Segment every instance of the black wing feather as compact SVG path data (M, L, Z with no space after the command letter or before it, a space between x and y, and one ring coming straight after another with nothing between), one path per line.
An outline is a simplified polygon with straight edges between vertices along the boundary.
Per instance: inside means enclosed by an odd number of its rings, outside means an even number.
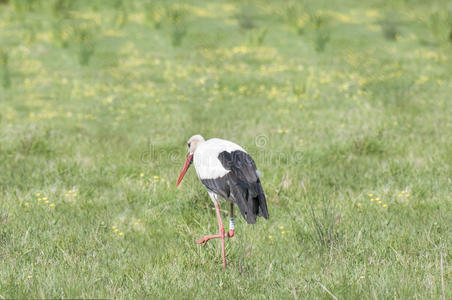
M257 169L254 161L248 153L241 151L234 151L230 153L226 151L220 153L218 157L224 168L231 171L226 176L223 185L228 187L223 187L222 191L228 190L228 197L237 204L241 212L242 216L246 219L248 223L252 224L256 222L256 216L262 216L268 220L268 213L265 195L257 173ZM223 196L224 192L218 193Z

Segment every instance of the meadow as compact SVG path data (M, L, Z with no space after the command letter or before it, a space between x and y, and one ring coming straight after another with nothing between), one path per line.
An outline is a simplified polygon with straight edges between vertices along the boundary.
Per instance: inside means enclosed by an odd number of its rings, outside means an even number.
M0 0L0 298L92 298L377 299L452 299L452 2L444 0L235 1L17 0ZM219 241L211 241L205 247L194 244L201 236L218 231L213 204L191 168L179 188L174 187L186 155L186 139L198 133L207 138L222 137L242 145L255 158L267 197L270 218L249 226L241 216L236 221L236 236L226 242L228 269L222 269ZM227 204L223 204L223 221L228 225Z

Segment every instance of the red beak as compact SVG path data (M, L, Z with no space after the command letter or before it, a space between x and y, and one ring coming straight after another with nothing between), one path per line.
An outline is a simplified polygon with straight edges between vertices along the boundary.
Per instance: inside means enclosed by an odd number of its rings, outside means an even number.
M187 157L183 168L179 176L176 186L178 186L182 180L185 174L192 162L193 156L193 154L187 154Z

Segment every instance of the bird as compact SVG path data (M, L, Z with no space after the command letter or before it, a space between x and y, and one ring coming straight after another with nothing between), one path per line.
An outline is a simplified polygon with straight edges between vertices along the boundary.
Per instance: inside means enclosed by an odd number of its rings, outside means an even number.
M230 141L222 139L216 138L206 140L198 134L191 137L187 143L187 154L185 162L177 182L176 187L180 184L191 164L193 164L198 177L207 190L208 193L215 206L219 230L219 233L214 235L207 235L196 241L196 243L205 245L210 239L221 239L223 266L226 269L225 246L225 238L230 238L234 236L235 225L234 212L234 205L237 205L241 214L248 224L255 224L258 216L269 218L265 194L260 179L260 174L252 157L240 146ZM221 219L219 201L225 200L230 202L230 222L229 230L225 235L225 230Z

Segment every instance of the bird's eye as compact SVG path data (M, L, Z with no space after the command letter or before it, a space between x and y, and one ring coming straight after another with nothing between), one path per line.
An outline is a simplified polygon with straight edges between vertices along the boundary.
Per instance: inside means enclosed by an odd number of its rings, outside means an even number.
M190 148L190 143L187 144L188 148Z

